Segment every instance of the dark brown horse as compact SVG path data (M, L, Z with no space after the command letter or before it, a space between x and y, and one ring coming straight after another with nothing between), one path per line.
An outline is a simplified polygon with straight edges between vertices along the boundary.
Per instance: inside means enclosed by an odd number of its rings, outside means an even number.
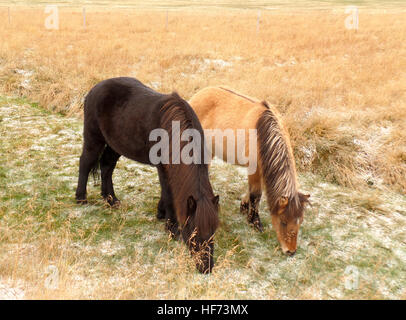
M101 82L91 89L85 100L84 113L84 138L83 151L80 158L79 179L75 199L80 203L86 203L86 188L89 172L100 164L102 182L101 191L103 198L112 206L120 203L113 190L112 174L118 160L121 155L144 164L157 166L161 188L161 198L158 205L158 217L167 219L166 226L173 236L181 235L191 251L199 271L203 273L210 272L213 266L213 236L218 224L218 196L214 196L208 176L208 166L202 162L187 164L172 161L176 156L172 151L172 139L169 140L169 163L153 163L150 158L150 149L156 142L150 141L150 133L155 129L164 129L171 134L173 121L178 121L180 134L189 129L195 129L203 138L203 130L196 115L187 102L174 93L167 95L156 92L135 79L122 77L110 79ZM179 146L181 150L187 143L182 140ZM202 143L199 152L203 154L204 143Z

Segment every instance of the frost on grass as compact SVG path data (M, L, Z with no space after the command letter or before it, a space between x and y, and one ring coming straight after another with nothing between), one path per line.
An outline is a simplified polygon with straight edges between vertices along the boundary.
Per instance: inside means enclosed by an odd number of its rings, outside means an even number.
M190 63L191 63L191 65L197 66L197 71L194 73L201 73L211 69L220 69L230 68L233 66L233 62L228 61L221 59L217 59L205 58L203 59L192 59Z
M15 72L16 73L22 76L22 79L20 85L22 88L27 90L31 89L31 78L34 73L33 71L26 70L20 69L16 69Z
M158 222L155 217L160 190L156 169L124 158L119 161L113 177L117 195L122 201L121 208L114 210L107 207L100 197L100 185L94 186L90 177L88 188L89 205L77 206L74 197L82 138L82 123L78 119L46 114L26 104L0 99L0 128L1 140L0 179L8 187L0 193L5 200L0 205L0 231L6 235L0 242L1 251L18 258L9 263L2 262L0 276L0 298L36 298L39 293L23 292L19 288L38 288L38 282L30 282L20 286L2 280L20 274L21 279L30 279L24 266L29 264L33 279L45 269L48 263L41 265L42 257L54 256L57 265L66 265L66 272L61 270L61 276L68 284L60 297L89 298L228 298L232 299L345 298L401 298L406 286L405 248L406 212L406 197L400 194L383 190L371 189L360 192L323 181L316 174L300 174L301 192L310 193L312 206L307 209L300 232L298 252L293 258L287 258L281 252L270 219L265 197L261 200L260 213L265 229L261 235L247 224L246 217L239 213L240 196L248 190L246 169L226 164L216 158L211 162L210 177L215 194L220 194L220 226L216 234L215 263L214 273L208 277L197 273L184 243L170 240L162 222ZM359 288L351 291L345 288L346 266L355 266L359 271ZM30 244L30 250L15 245L15 241ZM310 158L314 156L314 149L303 150ZM40 256L38 263L31 263L36 254ZM61 242L53 244L55 238Z
M3 281L0 277L0 300L19 300L24 299L25 295L23 289L17 287L13 287L8 284L9 281Z

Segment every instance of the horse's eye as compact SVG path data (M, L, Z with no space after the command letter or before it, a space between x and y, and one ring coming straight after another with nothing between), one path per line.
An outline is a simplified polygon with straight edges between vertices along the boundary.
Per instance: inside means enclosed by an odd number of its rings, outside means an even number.
M281 223L283 227L287 227L287 223L285 221L281 221Z

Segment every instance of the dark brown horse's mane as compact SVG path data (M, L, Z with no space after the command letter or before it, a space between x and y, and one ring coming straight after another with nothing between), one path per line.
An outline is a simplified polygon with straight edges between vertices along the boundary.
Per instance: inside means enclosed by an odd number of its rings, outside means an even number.
M214 195L208 177L208 167L201 158L200 164L184 164L181 160L179 164L174 164L175 160L180 160L178 154L172 154L172 121L179 121L180 125L180 132L174 132L181 137L183 131L187 129L195 129L199 132L201 137L200 154L202 158L204 154L204 137L203 130L196 115L187 102L174 91L168 98L160 109L160 126L168 132L170 141L169 152L169 157L170 163L164 166L172 192L174 204L179 224L183 227L187 222L188 218L187 213L187 200L189 196L193 196L197 204L196 212L194 216L194 226L197 227L202 234L207 234L214 231L218 225L218 216L212 201ZM188 142L186 141L180 141L180 151Z
M303 207L306 200L304 196L297 191L296 169L288 135L287 135L277 114L270 109L266 109L259 118L256 124L259 143L259 159L261 163L262 172L266 189L267 201L272 213L277 209L280 198L284 197L288 198L288 204L285 210L286 215L298 218L303 214Z

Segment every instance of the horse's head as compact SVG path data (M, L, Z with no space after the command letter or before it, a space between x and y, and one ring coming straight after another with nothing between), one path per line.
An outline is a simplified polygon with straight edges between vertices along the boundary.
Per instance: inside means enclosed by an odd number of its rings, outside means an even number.
M305 206L309 201L310 195L305 195L299 192L296 197L289 198L287 197L281 197L277 202L271 214L273 228L276 230L277 237L283 252L291 257L296 252L297 246L297 240L300 226L303 221L303 215Z
M210 273L214 265L213 257L214 255L214 244L213 237L218 225L219 196L212 195L208 197L202 197L199 199L195 199L192 195L187 198L187 219L182 231L182 237L187 244L196 263L197 270L202 273Z

